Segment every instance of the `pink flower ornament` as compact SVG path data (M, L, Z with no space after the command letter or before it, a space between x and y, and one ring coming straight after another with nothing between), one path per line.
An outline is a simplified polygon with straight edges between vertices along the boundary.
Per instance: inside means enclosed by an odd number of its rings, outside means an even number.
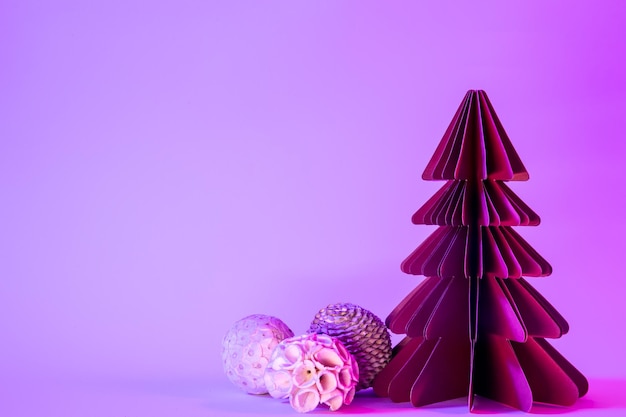
M276 398L289 398L292 407L299 412L307 412L313 410L320 404L328 405L331 411L339 409L342 405L351 403L354 397L355 389L359 379L359 374L357 362L338 339L322 334L311 334L302 336L289 338L279 343L274 350L265 371L264 380L270 395Z

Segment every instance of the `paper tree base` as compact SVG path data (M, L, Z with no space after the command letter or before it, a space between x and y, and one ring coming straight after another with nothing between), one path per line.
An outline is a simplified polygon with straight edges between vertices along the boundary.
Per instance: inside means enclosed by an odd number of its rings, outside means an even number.
M529 338L526 343L517 343L489 336L476 342L473 349L469 341L439 339L435 340L407 337L397 347L396 355L387 368L380 373L374 386L375 393L380 396L388 396L393 402L408 402L417 407L466 396L471 411L477 411L474 400L477 395L529 412L534 402L565 406L572 405L576 400L587 392L588 386L585 378L543 338Z
M513 226L537 226L541 219L503 182L528 180L529 176L499 120L485 92L471 90L465 96L422 176L425 180L446 180L445 185L412 216L413 223L440 226L402 262L401 269L408 274L427 276L387 317L386 324L392 332L407 335L395 349L393 359L378 375L373 385L375 393L398 402L410 401L415 407L466 396L470 409L476 409L475 397L479 395L528 412L534 402L566 406L572 404L589 389L585 378L543 338L559 338L569 330L568 324L555 308L522 277L543 277L552 274L552 266L514 230Z
M566 406L570 405L587 392L588 386L585 377L578 371L541 336L528 336L529 332L557 338L567 329L567 324L560 314L524 280L487 278L479 279L474 294L469 279L428 277L388 316L387 325L393 332L426 335L405 338L394 349L394 355L390 363L378 376L374 384L376 395L388 397L395 402L411 402L415 407L467 396L470 409L475 410L474 396L478 395L528 412L534 402ZM472 327L479 336L473 338L468 335ZM497 336L492 333L507 333L507 337ZM473 326L468 325L473 315ZM411 315L401 313L413 310ZM470 300L475 300L470 309Z

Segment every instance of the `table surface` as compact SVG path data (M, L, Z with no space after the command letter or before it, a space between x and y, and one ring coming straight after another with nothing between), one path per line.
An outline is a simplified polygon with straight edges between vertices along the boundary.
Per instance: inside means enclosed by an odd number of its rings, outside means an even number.
M258 396L245 394L236 388L222 375L197 375L91 376L73 377L47 376L5 375L0 378L0 415L15 417L45 416L50 417L88 417L181 416L189 417L200 416L263 416L298 415L286 401L277 400L265 395ZM597 416L602 417L626 415L626 379L590 379L590 392L571 407L566 408L542 406L535 406L530 414L561 414L575 416ZM405 403L392 403L388 399L375 397L370 389L359 393L352 404L333 413L321 406L309 415L328 414L365 414L371 417L393 415L412 415L418 410ZM469 414L465 402L461 399L418 409L420 416L460 415ZM486 413L494 415L521 415L525 413L507 408L494 403L487 403Z

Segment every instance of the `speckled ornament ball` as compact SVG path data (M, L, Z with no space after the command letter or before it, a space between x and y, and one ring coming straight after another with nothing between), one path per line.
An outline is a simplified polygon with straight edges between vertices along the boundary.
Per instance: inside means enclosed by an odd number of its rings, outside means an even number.
M232 383L249 394L264 394L268 392L264 380L264 372L275 346L283 340L295 336L290 328L282 321L275 317L259 314L254 314L246 317L234 323L223 339L222 346L222 358L225 373Z
M390 335L385 325L375 314L357 305L348 303L330 304L317 313L309 328L309 333L327 334L340 340L357 361L360 373L359 382L356 389L361 390L371 386L376 375L384 368L391 358L392 351Z

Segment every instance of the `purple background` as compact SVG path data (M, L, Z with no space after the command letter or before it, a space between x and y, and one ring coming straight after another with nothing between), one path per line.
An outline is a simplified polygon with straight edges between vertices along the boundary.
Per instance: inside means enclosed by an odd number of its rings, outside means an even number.
M421 181L421 174L467 89L485 89L531 176L530 182L509 184L542 218L541 226L516 229L555 267L552 277L529 280L570 322L571 332L553 344L593 381L590 395L574 412L596 407L623 413L626 405L609 394L626 388L624 273L626 223L624 182L626 93L626 2L374 2L364 1L268 2L19 0L0 4L0 415L50 415L223 415L268 407L266 413L290 413L290 406L241 394L221 375L220 340L233 321L255 312L280 316L296 333L303 333L318 308L340 300L360 304L383 318L422 278L401 274L399 264L433 229L411 224L410 217L443 183ZM371 408L376 412L405 411L385 404Z

